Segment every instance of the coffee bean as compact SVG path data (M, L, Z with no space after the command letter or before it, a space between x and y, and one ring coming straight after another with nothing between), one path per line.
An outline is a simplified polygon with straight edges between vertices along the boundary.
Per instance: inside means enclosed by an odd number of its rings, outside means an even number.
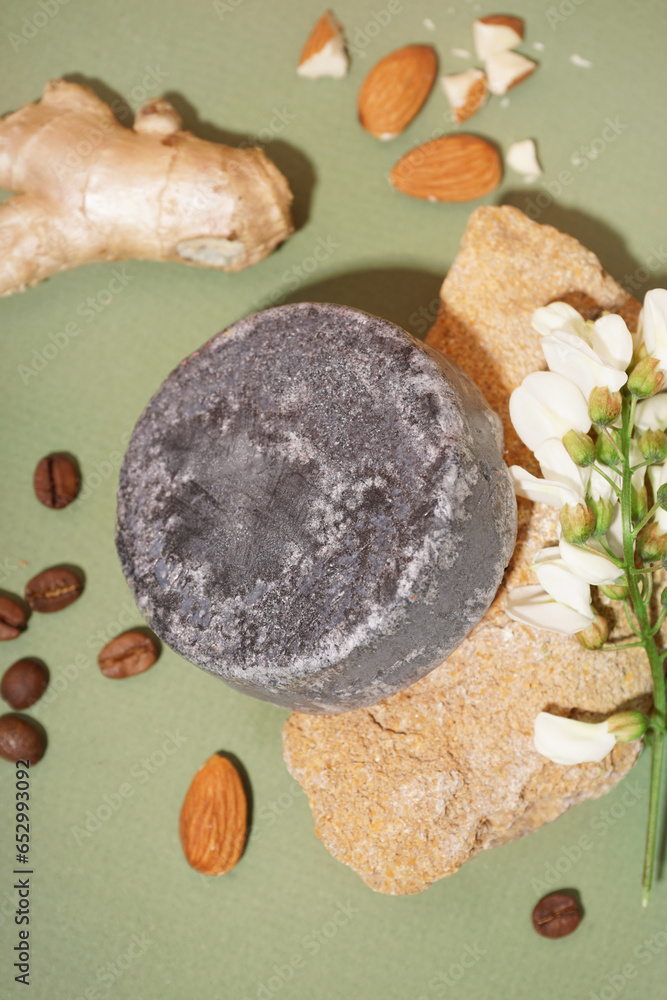
M0 640L8 640L17 638L20 633L25 629L27 617L25 611L17 602L6 596L0 594Z
M31 765L37 763L42 757L46 747L46 736L44 730L37 722L26 716L11 713L0 716L0 757L10 761L29 760Z
M102 672L106 677L117 679L133 676L147 670L155 663L158 654L155 644L148 636L138 631L131 631L120 635L109 642L100 652L98 658L98 663Z
M80 486L80 479L78 470L74 462L64 453L52 453L41 459L35 470L33 483L36 496L39 501L46 506L55 509L62 509L72 502L77 496Z
M44 692L48 684L49 676L47 668L39 661L27 658L16 662L6 670L0 683L0 695L13 709L25 709L37 702Z
M44 613L49 613L61 610L74 602L80 595L83 589L82 581L69 569L62 567L54 567L44 571L33 578L27 583L25 593L26 601L33 610Z
M573 932L578 926L581 920L581 913L578 903L571 895L564 893L553 893L542 898L535 907L532 914L532 920L535 930L543 936L550 938L560 938Z

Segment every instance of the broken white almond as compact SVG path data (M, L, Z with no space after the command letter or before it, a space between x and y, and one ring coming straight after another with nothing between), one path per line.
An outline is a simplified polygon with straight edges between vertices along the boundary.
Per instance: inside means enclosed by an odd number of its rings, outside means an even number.
M542 173L542 169L538 161L534 139L525 139L514 143L510 146L507 152L506 159L507 164L513 169L524 176L528 180L534 180Z
M460 123L471 117L486 101L489 93L486 74L478 69L472 68L464 72L441 77L441 84L452 109L455 120Z
M331 11L326 11L317 22L303 48L297 69L299 75L313 79L325 77L341 78L346 75L349 67L349 60L345 47L342 25L337 21Z
M475 48L478 58L485 61L489 56L515 48L523 40L524 32L524 25L522 19L505 15L493 15L476 20L473 24L473 36Z
M485 65L489 88L493 95L502 95L532 74L537 67L535 62L518 53L510 51L506 51L490 56L486 61Z
M570 57L570 62L575 65L584 68L592 68L593 64L591 61L577 54L572 54Z

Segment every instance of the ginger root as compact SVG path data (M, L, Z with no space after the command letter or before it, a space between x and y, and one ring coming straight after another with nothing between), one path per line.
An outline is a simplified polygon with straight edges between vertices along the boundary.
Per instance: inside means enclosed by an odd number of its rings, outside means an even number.
M289 209L293 197L284 177L259 148L236 149L204 140L182 130L179 114L163 99L151 100L138 110L132 130L120 125L112 111L91 89L60 79L47 83L42 99L0 119L0 187L18 193L0 205L0 297L34 285L57 272L93 262L138 259L179 262L237 272L261 260L294 231Z

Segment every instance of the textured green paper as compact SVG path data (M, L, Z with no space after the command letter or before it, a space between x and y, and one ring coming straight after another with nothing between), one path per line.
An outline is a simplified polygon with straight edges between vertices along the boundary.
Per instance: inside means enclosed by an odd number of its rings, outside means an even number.
M301 46L323 7L313 0L99 1L5 0L0 9L0 114L39 97L45 80L69 73L91 82L103 96L137 106L145 97L167 94L196 133L237 143L258 135L295 190L298 233L268 260L237 276L157 263L94 265L58 276L33 290L0 301L2 468L0 588L20 593L31 575L59 561L79 564L88 576L84 597L59 615L34 616L24 637L0 646L0 670L24 655L42 656L51 668L53 696L34 709L49 732L49 751L32 774L31 990L13 983L14 768L0 763L0 998L181 1000L185 998L366 1000L579 998L662 995L667 951L667 880L658 880L648 913L639 906L648 776L647 759L609 797L578 808L530 837L480 856L458 873L414 898L377 896L327 852L316 837L306 799L281 762L281 725L287 713L235 693L166 649L151 672L120 684L101 677L94 659L104 641L139 619L118 566L113 541L116 480L124 442L146 402L180 359L230 322L274 301L328 300L365 308L422 335L472 207L421 204L390 190L387 171L411 146L452 128L439 87L404 135L380 145L356 123L356 92L367 69L389 50L410 42L431 42L439 52L441 73L460 71L472 63L451 50L472 48L471 25L475 15L505 12L525 17L528 34L521 50L541 63L536 74L502 101L495 97L468 125L505 149L514 140L535 137L546 174L532 186L508 169L501 189L484 201L514 203L579 238L637 295L667 280L663 190L667 142L664 124L666 9L662 0L516 0L509 9L454 0L400 0L388 14L386 0L341 0L334 6L354 48L351 74L343 81L298 79L295 69ZM246 854L232 874L207 880L187 868L178 841L178 811L194 771L217 748L232 751L245 763L254 791L254 821ZM68 512L47 511L32 496L31 479L36 460L54 448L76 453L86 474L86 494ZM542 881L548 887L578 889L586 917L575 935L561 941L540 940L529 923ZM108 285L119 271L125 283L109 302ZM104 817L91 836L81 832L95 812ZM58 335L72 322L79 330L68 342ZM586 58L593 66L574 65L571 55Z

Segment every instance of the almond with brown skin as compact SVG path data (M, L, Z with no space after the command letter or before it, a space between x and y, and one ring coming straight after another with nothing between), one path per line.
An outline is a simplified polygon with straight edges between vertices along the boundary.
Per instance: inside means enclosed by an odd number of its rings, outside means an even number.
M502 180L502 163L499 153L489 142L476 136L467 134L451 134L426 143L408 152L396 165L391 172L390 179L396 189L415 198L447 202L462 202L474 200L494 190Z
M184 854L190 866L200 873L214 876L226 873L234 867L242 855L247 835L247 802L242 780L238 770L228 758L216 754L208 759L195 775L186 795L181 811L179 831Z
M431 91L437 72L437 58L433 49L426 45L410 45L392 52L377 63L366 76L358 95L358 111L361 124L371 135L384 140L393 138L403 131L418 113Z

